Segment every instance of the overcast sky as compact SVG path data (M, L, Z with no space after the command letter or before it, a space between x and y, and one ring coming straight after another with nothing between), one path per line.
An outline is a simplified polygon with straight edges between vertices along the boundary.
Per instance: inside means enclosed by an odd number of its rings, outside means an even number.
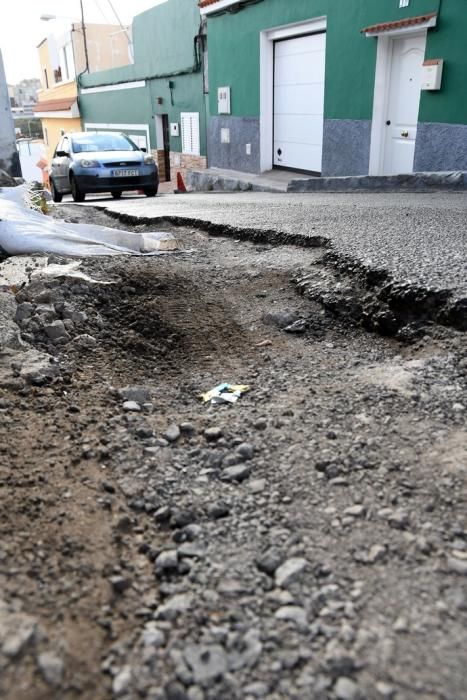
M12 85L25 78L40 77L40 70L37 52L37 46L43 38L54 31L54 24L60 32L65 29L71 21L80 19L80 0L0 0L0 47L4 60L7 82ZM85 20L89 22L119 24L110 6L114 7L123 24L130 24L133 16L167 0L111 0L111 5L108 0L83 0ZM39 20L42 14L53 14L62 17L59 24L58 20L46 22Z

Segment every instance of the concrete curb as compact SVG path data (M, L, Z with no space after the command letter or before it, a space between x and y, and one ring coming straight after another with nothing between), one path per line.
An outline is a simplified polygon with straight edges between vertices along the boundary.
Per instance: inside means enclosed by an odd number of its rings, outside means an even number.
M244 191L282 193L302 193L325 192L333 193L364 192L411 192L450 191L467 191L467 171L431 172L423 172L403 175L379 176L314 177L297 179L291 179L286 188L267 184L259 184L266 181L259 176L250 176L246 173L242 178L214 174L204 171L187 171L187 185L189 190L195 192L240 192Z
M326 177L290 180L286 192L295 193L320 192L328 192L332 193L361 191L388 192L428 192L436 190L461 191L467 190L467 172L463 171L455 172L425 172L401 175L385 176L370 176Z
M257 192L276 192L285 193L285 188L257 184L248 180L248 175L245 173L245 179L230 178L201 171L188 171L186 176L187 186L190 191L206 192L213 191L236 192L254 191Z

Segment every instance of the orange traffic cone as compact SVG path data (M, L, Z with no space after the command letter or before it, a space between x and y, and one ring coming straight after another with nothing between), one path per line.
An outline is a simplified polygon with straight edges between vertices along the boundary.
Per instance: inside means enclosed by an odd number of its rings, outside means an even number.
M179 193L185 193L187 192L181 172L177 172L177 189Z

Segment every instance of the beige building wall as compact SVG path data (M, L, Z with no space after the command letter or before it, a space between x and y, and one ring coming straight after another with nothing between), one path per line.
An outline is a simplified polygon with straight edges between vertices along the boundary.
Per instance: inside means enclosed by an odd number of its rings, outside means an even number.
M118 25L86 24L86 40L88 51L90 73L130 64L128 45L128 38ZM74 23L72 31L75 66L77 74L85 70L85 55L82 29L80 24Z
M118 25L92 24L86 24L86 39L88 51L90 73L130 63L127 37ZM36 106L36 111L41 113L41 104L57 100L65 100L78 95L76 79L55 82L54 73L48 40L44 39L38 46L38 53L41 70L41 77L42 89L38 93L38 102ZM58 107L56 112L51 110L47 115L40 118L43 127L47 161L50 162L57 144L63 132L81 131L81 122L79 117L71 117L71 111L69 107L65 109ZM76 76L84 71L86 65L83 36L81 24L75 22L71 28L71 36Z
M38 45L38 53L40 66L41 76L41 80L42 88L45 89L53 87L54 83L53 69L52 68L48 46L47 39L45 39Z

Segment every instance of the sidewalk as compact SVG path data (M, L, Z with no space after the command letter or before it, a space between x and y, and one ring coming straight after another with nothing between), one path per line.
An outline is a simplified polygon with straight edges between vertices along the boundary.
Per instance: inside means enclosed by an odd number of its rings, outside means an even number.
M210 168L199 171L187 171L187 188L192 191L241 191L305 193L310 192L329 192L333 193L344 192L421 192L444 191L467 191L467 172L425 172L387 176L372 176L368 175L337 177L320 177L303 174L290 170L281 170L275 169L258 175L238 171Z
M310 175L302 175L294 171L277 169L272 170L259 174L255 174L238 171L214 168L198 171L189 171L187 175L187 188L193 191L246 191L269 192L287 192L291 180L300 182L305 188L305 182L310 179Z

